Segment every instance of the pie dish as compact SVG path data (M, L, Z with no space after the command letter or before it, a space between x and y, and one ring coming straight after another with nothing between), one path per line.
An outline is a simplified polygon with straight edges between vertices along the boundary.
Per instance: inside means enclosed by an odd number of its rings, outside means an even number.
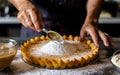
M57 44L55 41L51 41L47 36L44 36L32 38L29 40L23 43L25 44L21 45L21 51L23 58L29 62L40 66L41 67L61 69L68 68L73 68L83 66L89 63L94 59L97 57L99 50L99 48L95 46L96 45L89 40L86 40L82 42L79 41L79 37L77 36L73 37L72 35L67 36L65 34L63 37L65 43L62 45Z

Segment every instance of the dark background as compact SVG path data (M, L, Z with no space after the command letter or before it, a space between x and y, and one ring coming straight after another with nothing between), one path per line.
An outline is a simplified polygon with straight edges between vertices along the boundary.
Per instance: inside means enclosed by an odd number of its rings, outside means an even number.
M11 36L15 37L13 36L18 36L19 38L20 34L21 24L19 23L10 24L6 24L2 23L2 25L0 22L0 37L7 37ZM120 13L120 2L117 2L113 0L107 0L109 1L105 1L103 5L102 11L110 12L108 13L111 14L112 17L110 18L116 18L116 16L119 20L120 16L117 14ZM113 24L109 23L99 23L99 29L100 29L105 32L109 34L110 36L115 37L120 37L120 24L118 23L111 23ZM17 11L18 13L17 9L16 9L9 3L4 4L2 5L1 2L2 1L6 1L4 0L0 0L0 5L1 5L3 6L0 6L0 13L3 13L1 14L0 14L0 18L6 17L7 16L12 17L16 17L17 15Z

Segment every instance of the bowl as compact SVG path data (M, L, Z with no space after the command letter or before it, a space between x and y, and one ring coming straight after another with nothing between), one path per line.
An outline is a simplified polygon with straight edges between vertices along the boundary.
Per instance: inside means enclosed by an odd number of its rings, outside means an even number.
M15 40L11 39L0 39L0 70L3 70L10 65L13 60L13 59L15 56L17 52L18 48L17 42Z
M115 70L120 73L120 50L118 50L114 52L112 57L111 58L111 62Z

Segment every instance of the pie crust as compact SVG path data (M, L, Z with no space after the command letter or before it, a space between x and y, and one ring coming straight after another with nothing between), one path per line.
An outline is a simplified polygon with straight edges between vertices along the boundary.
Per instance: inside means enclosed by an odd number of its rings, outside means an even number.
M70 54L54 55L44 54L46 53L42 54L40 53L42 52L38 51L38 46L39 48L43 46L41 45L43 42L47 42L43 44L45 44L50 41L48 37L47 36L43 36L39 37L38 36L34 38L32 38L29 40L23 43L25 44L21 45L21 51L23 58L29 62L40 66L41 67L61 69L68 68L73 68L83 66L90 63L90 62L97 57L99 50L99 48L95 46L96 45L89 40L86 40L82 42L79 41L79 37L77 36L73 37L72 35L66 36L64 34L63 38L65 41L69 41L76 42L81 45L77 45L81 48L79 49L78 50L78 51L70 53ZM70 44L72 44L71 42Z

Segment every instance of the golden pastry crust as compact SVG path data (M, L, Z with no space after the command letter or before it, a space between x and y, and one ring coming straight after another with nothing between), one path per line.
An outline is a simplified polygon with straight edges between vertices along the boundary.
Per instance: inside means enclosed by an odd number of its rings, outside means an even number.
M84 56L85 50L83 50L79 52L79 51L75 53L71 54L61 55L53 55L39 56L39 57L31 53L33 52L30 49L31 46L37 46L35 45L43 41L49 41L49 38L46 36L47 37L43 36L42 36L40 37L31 38L28 42L27 40L21 47L21 50L23 58L32 63L35 64L39 65L40 67L55 68L70 68L79 67L87 64L91 61L97 57L99 49L89 40L85 40L85 41L81 43L88 45L86 46L89 46L90 49L88 51L86 50L87 53ZM63 37L64 40L79 41L79 37L77 36L74 37L71 35L67 37L65 34ZM33 49L34 52L37 49Z

